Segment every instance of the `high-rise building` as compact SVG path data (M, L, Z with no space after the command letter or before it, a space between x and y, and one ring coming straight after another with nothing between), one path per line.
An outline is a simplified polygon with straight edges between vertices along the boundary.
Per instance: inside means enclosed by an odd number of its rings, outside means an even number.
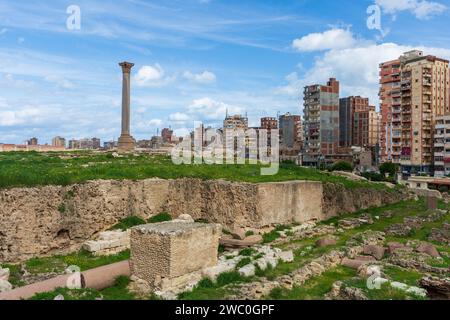
M240 115L233 115L231 116L227 115L223 123L223 127L224 131L229 130L236 130L241 129L245 130L248 129L248 118Z
M342 98L339 101L339 143L340 147L364 146L368 144L369 111L369 99L358 96L350 96L352 97Z
M400 73L400 60L397 59L380 64L380 90L379 94L381 102L380 107L380 158L381 162L389 162L400 163L401 147L401 93L400 84L401 80Z
M164 128L161 133L161 138L162 136L163 143L172 143L173 130L172 130L169 128Z
M400 57L401 65L401 105L402 127L401 144L402 148L401 157L401 167L403 172L412 173L431 173L433 170L433 142L434 126L436 117L442 116L449 111L449 61L432 56L423 56L422 51L412 51L406 53Z
M446 116L436 117L434 136L434 176L441 177L450 175L450 115L444 115Z
M433 137L436 118L449 112L449 61L429 55L425 56L422 51L415 50L404 53L399 59L380 64L380 79L381 119L380 132L381 162L390 161L401 164L403 173L431 173L433 169L433 147L434 141Z
M339 145L339 83L335 78L330 78L326 85L314 85L305 87L304 92L304 142L303 163L307 165L316 165L319 160L328 155L337 154Z
M52 146L57 147L64 147L66 146L66 142L65 138L59 136L52 138Z
M27 141L27 145L32 146L37 146L38 144L38 139L35 137L32 138Z
M377 147L378 149L380 142L380 127L381 115L380 113L376 111L376 107L374 106L369 106L369 140L368 145L371 147Z
M299 149L301 146L303 134L302 131L302 125L301 116L297 115L291 115L289 112L284 115L280 115L279 119L280 141L282 146L285 146L289 148L295 148L297 144Z
M269 130L278 129L278 120L274 117L264 117L262 118L261 119L261 129Z

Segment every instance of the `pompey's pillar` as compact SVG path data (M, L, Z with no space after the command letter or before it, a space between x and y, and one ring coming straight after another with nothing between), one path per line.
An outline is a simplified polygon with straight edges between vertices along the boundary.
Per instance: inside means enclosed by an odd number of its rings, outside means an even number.
M123 62L119 64L122 68L123 75L122 98L122 124L121 135L118 141L118 151L123 153L130 152L134 151L135 147L135 142L134 138L130 135L130 104L131 70L134 65L135 64L127 62Z

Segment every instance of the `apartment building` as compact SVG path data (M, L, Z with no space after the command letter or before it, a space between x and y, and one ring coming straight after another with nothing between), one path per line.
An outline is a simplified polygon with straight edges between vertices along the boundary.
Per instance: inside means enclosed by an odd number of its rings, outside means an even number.
M381 115L380 113L376 111L376 107L374 106L369 106L369 130L368 145L371 147L375 147L379 148L380 140L380 131Z
M444 115L446 116L436 117L435 127L434 134L434 176L441 177L450 175L450 115Z
M423 56L422 51L412 51L406 53L400 57L401 65L401 144L402 148L400 161L402 172L414 174L417 173L432 173L433 169L433 150L434 144L433 137L436 118L442 116L449 111L449 61L432 56Z
M369 99L358 96L352 96L345 98L341 98L339 102L339 146L341 147L348 148L354 146L359 146L361 147L369 145Z
M381 162L389 162L400 163L401 149L401 79L400 60L398 59L380 64L380 90L379 95L381 103L380 106L380 134L379 138L380 146L380 158Z
M278 129L278 122L277 118L273 117L265 117L261 118L261 127L259 128L267 130Z
M339 82L334 78L330 78L326 85L315 85L304 87L304 149L302 162L306 165L316 165L318 161L324 157L338 153L339 141Z
M57 147L65 147L66 145L66 139L62 137L58 136L52 139L52 146Z
M302 148L303 140L303 132L302 125L301 116L297 115L292 115L289 113L284 114L279 117L280 138L280 154L282 159L288 159L292 160L292 157L297 158Z

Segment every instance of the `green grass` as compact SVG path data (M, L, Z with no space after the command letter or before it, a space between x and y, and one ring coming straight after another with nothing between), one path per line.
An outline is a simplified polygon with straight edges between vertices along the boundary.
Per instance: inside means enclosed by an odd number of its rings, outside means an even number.
M56 296L60 295L64 296L64 300L93 300L97 299L108 300L134 300L135 296L128 291L127 287L130 281L129 277L121 276L115 280L115 285L109 288L100 291L88 288L80 289L56 288L54 291L41 293L35 295L29 300L54 300Z
M236 264L236 270L237 270L251 263L252 261L253 260L249 257L246 257L242 259Z
M256 254L256 250L252 248L244 248L246 249L242 249L239 253L240 256L248 256L246 257L252 256L255 252Z
M124 231L135 226L145 224L146 222L145 220L139 217L135 216L131 216L118 221L120 222L116 224L108 230L120 230Z
M81 251L71 254L63 256L57 256L41 258L34 258L25 262L25 266L28 272L32 274L38 274L54 272L59 273L64 271L69 266L74 265L80 267L81 271L83 271L110 264L122 261L129 259L130 254L129 250L124 251L115 255L107 256L99 256L97 257L86 251L82 250Z
M172 219L171 215L165 212L163 212L148 219L148 223L158 223L162 222L171 221Z
M409 270L396 266L385 266L382 271L390 280L404 283L410 286L419 286L419 281L423 276L422 274L414 270Z
M8 264L1 264L0 266L3 268L9 268L10 272L10 275L8 281L15 287L19 287L25 285L25 284L21 279L21 267L20 265Z
M273 182L299 180L321 181L335 183L341 183L348 188L360 188L387 189L383 185L351 180L325 172L314 169L302 168L290 163L281 163L279 171L275 176L263 176L259 173L262 165L174 165L168 156L153 156L143 155L137 156L129 155L119 158L115 158L106 153L68 152L39 153L35 152L12 152L10 153L0 153L0 188L39 186L40 185L69 185L99 179L128 180L139 180L149 178L175 179L184 177L189 178L197 178L205 180L222 179L230 181L259 182Z
M186 292L182 293L177 297L181 300L221 300L233 292L232 288L227 287L234 284L252 281L251 278L242 277L237 271L233 271L220 274L214 282L209 279L202 279L195 287L191 292Z
M309 279L302 286L295 286L292 290L288 290L280 288L276 288L270 293L268 298L276 300L322 300L325 294L330 291L334 282L350 278L356 276L356 271L350 268L339 266L325 272L320 276Z
M344 281L344 285L352 287L360 288L364 293L369 300L424 300L424 298L411 294L399 289L393 288L390 283L386 283L382 284L380 289L367 289L367 280L359 278L353 278L348 280Z

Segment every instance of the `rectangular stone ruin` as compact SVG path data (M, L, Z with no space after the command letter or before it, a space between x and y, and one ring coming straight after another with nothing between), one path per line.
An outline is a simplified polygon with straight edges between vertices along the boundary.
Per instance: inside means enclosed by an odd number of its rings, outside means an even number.
M161 223L142 225L131 229L131 254L130 261L131 275L146 282L153 291L159 291L172 290L186 285L194 280L193 278L200 277L202 269L218 265L218 251L220 232L220 225L185 222L165 222Z
M129 230L125 231L109 231L101 232L97 240L91 240L87 241L83 244L83 248L95 256L102 256L113 255L121 252L130 248L130 234Z

